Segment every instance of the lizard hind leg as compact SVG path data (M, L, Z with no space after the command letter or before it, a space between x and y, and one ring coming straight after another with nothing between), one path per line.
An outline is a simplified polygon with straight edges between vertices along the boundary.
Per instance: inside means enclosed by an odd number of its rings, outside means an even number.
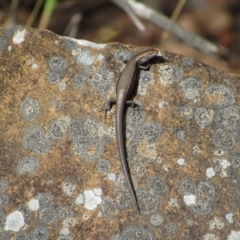
M137 102L132 101L128 100L130 101L126 101L126 104L130 106L133 110L138 112L138 113L142 118L141 112L140 114L140 109L142 106L141 105L136 103Z
M115 104L116 104L116 100L112 99L111 99L107 102L107 106L104 108L100 110L100 112L103 111L105 112L105 119L106 117L106 113L111 110L111 109L114 103Z

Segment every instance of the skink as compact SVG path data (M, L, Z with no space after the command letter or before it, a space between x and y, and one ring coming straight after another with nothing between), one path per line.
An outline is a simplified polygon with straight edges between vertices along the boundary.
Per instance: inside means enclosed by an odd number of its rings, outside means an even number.
M140 211L135 190L133 184L130 174L129 168L127 163L126 150L124 139L123 128L123 113L125 104L129 104L133 106L134 102L128 100L133 90L135 83L137 79L137 74L140 69L149 69L150 65L142 66L151 59L155 57L162 57L158 50L154 49L150 49L141 52L133 56L128 62L122 72L118 81L116 91L116 96L117 94L116 100L109 100L109 106L106 110L110 109L112 104L116 103L116 114L115 121L116 137L119 155L122 167L129 189L134 202L135 207L140 215Z

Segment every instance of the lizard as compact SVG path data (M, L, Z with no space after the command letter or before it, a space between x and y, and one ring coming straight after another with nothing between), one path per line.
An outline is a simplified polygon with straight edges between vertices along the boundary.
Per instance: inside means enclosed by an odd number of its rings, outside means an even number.
M117 84L116 91L116 100L110 100L108 103L108 108L104 109L106 114L106 111L110 110L112 105L116 104L115 129L119 156L121 163L122 168L125 176L130 193L134 202L134 206L140 215L140 209L137 200L136 192L135 192L129 169L127 162L126 151L124 139L123 128L123 116L124 108L125 104L131 105L133 107L136 102L128 100L133 90L135 83L137 79L137 74L140 69L148 70L151 64L144 66L151 58L157 57L161 57L165 59L158 50L154 49L149 49L138 53L131 58L130 59L121 73Z

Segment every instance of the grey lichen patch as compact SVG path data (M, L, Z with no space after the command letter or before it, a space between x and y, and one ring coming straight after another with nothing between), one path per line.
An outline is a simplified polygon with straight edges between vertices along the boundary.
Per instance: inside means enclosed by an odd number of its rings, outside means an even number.
M162 84L170 84L177 83L181 81L183 76L183 70L180 68L176 66L162 65L160 65L159 70L159 71L161 75L160 80Z
M88 67L92 65L94 63L95 59L93 55L92 55L90 51L86 50L82 50L78 55L75 55L75 61L80 64L86 67Z
M60 81L62 77L61 78L61 73L55 72L50 71L49 73L48 71L47 78L49 83L51 84L55 84L59 82L60 82Z
M73 85L76 87L86 87L87 80L89 76L89 73L84 69L83 68L80 72L75 75L73 81Z
M216 236L217 235L212 233L208 233L204 235L202 239L203 240L219 240L219 238L220 237ZM234 240L233 238L232 240Z
M50 122L49 133L51 137L55 139L59 139L63 138L63 137L66 133L70 124L70 117L63 115L56 120L51 120Z
M0 194L0 208L5 206L6 205L7 205L9 198L10 197L6 194Z
M101 211L104 217L105 217L110 220L112 220L113 219L117 209L117 206L115 202L109 197L107 196L103 198L101 205Z
M14 240L30 240L31 238L30 237L30 233L26 231L22 231L20 232L15 236Z
M27 224L28 223L33 220L34 216L34 212L29 209L31 208L27 207L29 206L23 205L19 208L19 212L21 212L24 218L24 220Z
M1 178L0 181L0 193L4 193L8 188L9 187L9 183L8 180Z
M30 233L31 239L42 240L47 240L49 235L49 232L47 228L44 224L39 224L34 228L32 229Z
M187 178L185 178L181 181L180 185L180 189L182 192L183 193L186 195L191 195L191 194L195 195L197 191L196 186L196 184L191 180Z
M226 129L232 132L238 131L240 128L240 114L239 107L237 106L235 106L231 105L233 106L228 106L224 108L220 108L217 112L214 117L214 121L216 125L217 128L222 129Z
M180 106L179 109L180 116L186 119L187 120L191 120L194 116L195 111L195 107L190 105L182 105L184 106Z
M157 196L154 191L148 190L139 189L137 192L137 197L141 213L143 214L147 214L154 213L159 206L160 201L158 193Z
M43 193L39 194L39 203L41 208L47 208L45 207L53 206L54 204L54 200L53 202L54 196L50 193Z
M11 236L10 231L6 231L2 230L2 232L0 229L0 239L9 240L11 239Z
M162 127L159 123L155 122L146 122L146 123L142 125L140 131L139 129L140 138L142 139L146 138L147 140L150 144L155 143L160 140L163 132Z
M110 161L109 161L105 159L99 159L98 162L98 170L99 172L104 174L109 172L111 167L111 165Z
M118 176L117 181L116 179L115 185L117 190L120 191L124 192L126 194L130 195L129 188L128 190L126 179L125 177L121 172ZM136 189L138 188L138 184L137 179L133 176L132 175L132 179L135 190Z
M192 66L194 61L193 60L192 58L187 57L183 57L182 62L184 66Z
M193 145L192 152L194 155L198 155L202 153L202 152L201 148L197 145L195 145L194 147Z
M134 173L140 177L143 177L147 170L145 166L140 162L139 162L135 164L134 167Z
M50 150L51 144L50 140L47 138L44 130L42 126L38 125L29 125L31 126L27 126L24 132L22 143L22 144L27 150L31 150L40 155L42 155Z
M150 176L148 180L148 187L149 189L153 189L154 193L158 195L160 195L164 194L165 191L167 186L165 181L161 178L163 177L157 176Z
M64 219L70 218L74 216L74 212L71 210L69 206L59 206L59 208L58 206L56 210L57 212L58 218L61 220L66 220Z
M73 194L75 191L77 187L78 181L77 183L77 178L73 175L68 176L63 182L62 185L62 189L64 193L68 196L74 195Z
M157 239L154 233L149 229L145 227L139 226L131 226L126 229L122 230L119 234L113 237L112 240L126 239L127 240L129 239L133 240L144 239L151 240L155 240Z
M129 192L124 191L120 189L116 189L115 192L115 200L117 208L121 210L124 210L130 207L134 207L132 205L133 201L132 203L132 198Z
M103 153L104 147L101 142L92 141L90 138L85 138L81 136L76 136L78 137L74 138L74 154L78 155L83 158L85 158L83 159L89 163L92 163L96 161L101 155Z
M181 189L183 193L184 191L184 201L187 206L196 214L201 216L205 216L211 212L213 203L214 203L215 199L215 189L213 185L209 182L199 182L199 183L196 188L196 184L190 180L186 179L182 182Z
M52 224L56 222L58 217L57 212L54 206L48 206L50 207L43 208L40 212L40 219L42 223L47 224Z
M72 50L80 47L78 43L77 44L77 40L76 42L75 40L71 38L66 37L64 38L65 48L68 50Z
M59 235L56 240L74 240L73 236L69 235L65 236L66 235Z
M67 65L67 64L66 60L62 57L58 56L55 56L51 58L49 62L49 69L50 67L51 71L56 72L62 72L66 69Z
M235 148L234 147L236 143L234 133L229 132L228 130L219 129L214 133L213 137L213 141L216 147L221 148L225 150L229 150L233 148Z
M71 131L73 135L73 144L74 144L73 148L74 154L78 155L83 158L88 162L91 163L97 160L101 155L104 149L104 146L105 142L102 137L102 135L100 138L100 125L97 119L93 118L89 118L87 119L77 119L73 120L70 124ZM101 139L100 141L98 140Z
M238 169L240 166L240 153L238 152L239 153L235 153L229 156L229 161L231 165L232 168L234 169Z
M22 159L18 164L17 169L17 173L20 174L28 173L32 174L36 174L37 172L37 170L39 163L38 159L35 157L26 157Z
M90 83L93 87L95 90L99 91L104 99L106 99L106 94L111 87L112 87L114 80L114 74L110 69L106 69L106 67L105 66L101 66L97 73L96 71Z
M171 238L172 237L178 233L178 225L176 223L172 222L170 223L169 223L165 226L164 233L165 234L169 237Z
M147 88L148 84L154 84L154 80L153 76L150 72L144 71L140 71L139 83L138 92L139 94L143 96L146 95L147 91Z
M186 137L186 133L184 129L179 129L176 131L176 135L177 139L178 139L182 142L184 142Z
M214 114L214 110L212 109L201 108L197 108L195 112L195 118L196 122L200 127L204 128L211 124L213 122Z
M21 112L22 117L29 121L34 121L38 116L40 108L38 101L30 97L26 97L22 102L20 106Z
M180 83L180 85L185 96L188 100L194 100L199 97L201 96L203 90L202 83L198 80L195 78L188 78L184 80Z
M6 216L5 212L3 208L0 208L0 233L2 229L3 230L5 225L6 217Z
M138 105L135 107L129 107L127 110L127 114L126 119L127 123L128 123L126 127L127 137L131 139L132 136L135 131L136 126L142 123L146 122L146 116L145 118L144 113L141 108L141 104L139 103L135 103ZM131 135L130 137L127 135Z
M213 103L220 106L227 106L234 103L235 102L234 93L232 90L224 85L212 84L206 90L206 94L213 98Z
M49 62L49 69L50 69L47 74L47 78L49 83L53 84L57 83L61 81L61 75L65 70L67 68L67 64L66 60L62 57L58 56L55 56L51 58Z
M7 38L3 37L0 37L0 52L3 51L7 42Z
M215 218L210 221L209 222L209 226L210 230L216 229L220 230L224 228L225 224L224 223L220 218L216 217L213 217Z
M160 226L163 222L163 220L164 220L162 215L157 213L153 214L150 216L150 221L152 225L156 226Z

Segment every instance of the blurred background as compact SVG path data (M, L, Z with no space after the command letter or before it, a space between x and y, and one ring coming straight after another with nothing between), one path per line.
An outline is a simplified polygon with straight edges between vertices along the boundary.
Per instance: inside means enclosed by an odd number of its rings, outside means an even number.
M0 0L0 27L12 27L19 25L43 29L47 29L59 35L88 40L97 43L118 42L126 44L145 46L150 46L190 57L212 66L232 72L240 73L240 0L144 0L140 1L128 0L15 0Z

